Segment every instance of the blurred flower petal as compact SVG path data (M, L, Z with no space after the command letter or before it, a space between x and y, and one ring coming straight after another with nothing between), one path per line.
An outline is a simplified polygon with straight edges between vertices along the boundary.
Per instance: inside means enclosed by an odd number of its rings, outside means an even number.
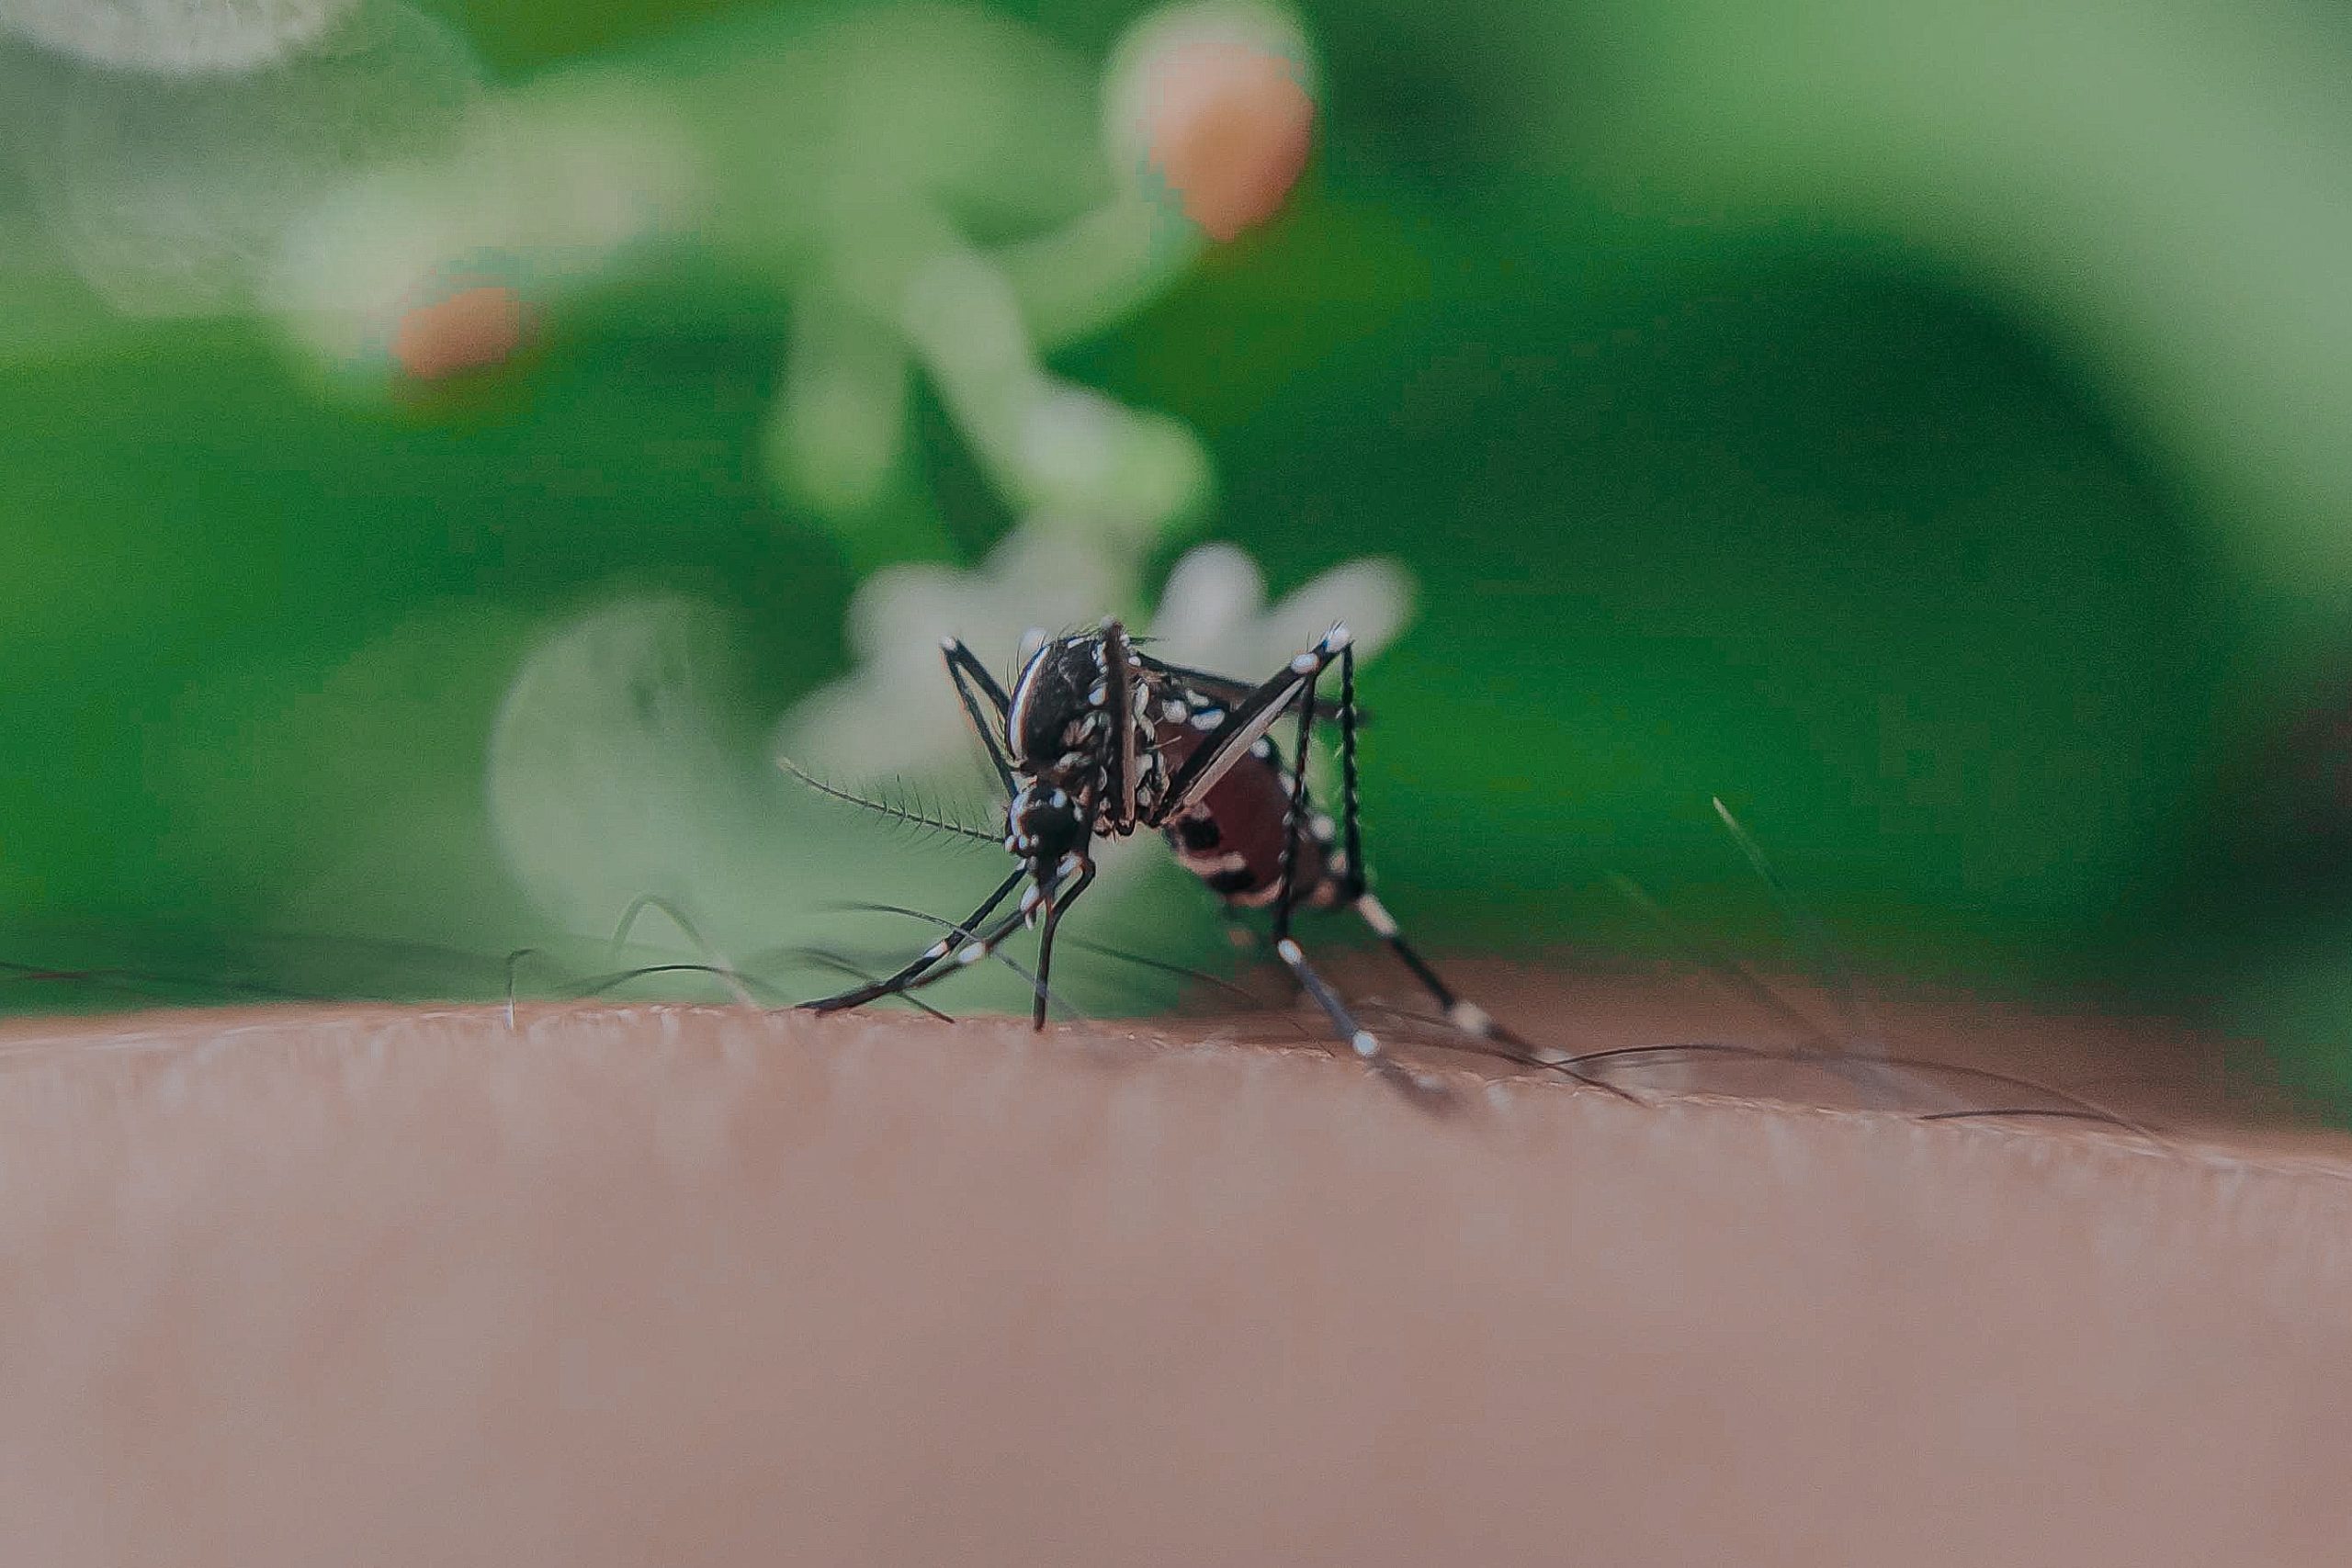
M302 49L356 5L357 0L0 0L0 27L58 53L97 65L167 73L227 73L255 69Z
M877 899L963 918L1009 864L989 843L911 844L905 826L806 789L743 743L729 626L709 609L673 598L637 598L606 605L551 632L523 662L509 688L491 739L487 790L500 856L522 889L562 931L600 940L638 897L651 893L676 902L720 957L752 963L760 978L803 997L839 989L840 975L794 960L793 951L808 945L855 956L868 970L890 969L934 938L935 928L888 916L844 914L843 901ZM1151 1006L1167 996L1167 984L1134 971L1066 960L1056 975L1057 993L1089 1012ZM960 1012L974 1003L1026 1010L1028 990L1007 971L992 966L955 979L949 1004ZM1090 932L1119 930L1114 871L1088 902ZM1167 864L1133 840L1107 848L1120 865ZM640 933L669 948L682 945L664 922L651 921ZM925 689L948 689L933 639ZM956 739L969 733L958 713L928 735ZM933 589L981 575L939 572L924 581Z
M436 157L381 164L338 184L292 225L274 260L267 299L311 352L335 366L364 372L381 366L411 315L485 285L504 287L525 309L613 262L619 253L674 236L685 227L699 191L698 166L690 140L659 97L616 82L570 83L524 104L492 101L465 118L459 137Z
M934 773L978 750L940 659L942 638L959 636L1009 684L1014 673L1006 660L1033 626L1058 629L1089 625L1125 596L1097 536L1034 523L1004 539L978 571L963 572L932 564L887 568L860 586L850 606L848 635L860 664L855 672L815 694L796 708L785 725L783 750L798 759L854 778Z
M796 707L781 731L781 749L797 759L857 780L889 775L936 776L979 751L938 655L943 637L962 637L1010 688L1016 672L1007 656L1033 626L1057 631L1086 626L1129 598L1118 564L1095 535L1034 521L1001 543L978 571L964 572L932 564L885 569L861 587L849 608L849 635L859 668ZM1330 570L1269 612L1263 608L1262 576L1244 550L1220 542L1190 551L1172 571L1151 626L1158 655L1250 680L1270 673L1340 620L1346 620L1368 656L1392 639L1409 615L1412 584L1402 568L1383 560L1357 561Z
M51 242L97 294L128 315L167 316L247 308L289 224L350 171L379 159L413 156L443 145L454 133L477 89L477 66L462 42L443 25L393 0L367 0L302 51L254 74L159 76L93 66L0 44L12 54L12 92L38 96L45 107L12 125L13 152Z
M1332 568L1272 608L1263 607L1262 577L1245 551L1220 542L1192 550L1170 572L1153 626L1158 654L1167 660L1250 680L1268 675L1340 621L1349 626L1362 659L1370 659L1394 638L1411 616L1412 579L1401 565L1385 559L1364 559Z
M1229 655L1234 637L1245 636L1263 606L1264 588L1261 574L1245 551L1228 543L1212 543L1189 551L1171 570L1152 625L1157 654L1173 662L1196 666L1214 664Z
M1343 564L1319 576L1286 598L1265 615L1260 635L1268 667L1313 644L1336 623L1344 623L1351 631L1360 660L1371 660L1396 637L1412 616L1413 583L1409 573L1397 562L1383 558L1369 558Z

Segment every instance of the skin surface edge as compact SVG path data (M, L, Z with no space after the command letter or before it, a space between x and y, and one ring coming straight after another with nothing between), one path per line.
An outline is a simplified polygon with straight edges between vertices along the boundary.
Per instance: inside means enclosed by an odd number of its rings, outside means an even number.
M1421 1056L1459 1091L1448 1114L1421 1109L1323 1043L1213 1021L1076 1026L651 1008L497 1009L270 1009L15 1023L0 1032L0 1548L22 1562L1424 1562L1471 1547L1486 1562L2332 1562L2352 1546L2339 1487L2352 1422L2352 1145L2335 1136L2211 1135L2163 1145L2078 1124L1953 1122L1710 1096L1631 1103Z

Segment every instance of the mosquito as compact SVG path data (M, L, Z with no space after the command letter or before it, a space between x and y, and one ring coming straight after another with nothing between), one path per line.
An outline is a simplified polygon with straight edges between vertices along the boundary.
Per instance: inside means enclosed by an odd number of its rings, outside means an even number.
M1357 1056L1393 1075L1403 1075L1377 1038L1309 961L1291 930L1295 910L1351 908L1410 971L1455 1029L1504 1053L1534 1060L1535 1048L1451 987L1414 947L1368 885L1360 826L1354 651L1342 624L1258 684L1161 660L1142 650L1116 618L1105 618L1092 631L1047 638L1028 656L1009 693L960 638L943 640L946 673L983 744L1006 801L1003 845L1019 864L978 908L910 962L881 979L802 1004L816 1011L838 1010L910 992L986 960L1017 931L1039 928L1033 1026L1045 1027L1056 929L1095 878L1094 843L1150 829L1162 833L1177 859L1233 909L1271 909L1274 953ZM1340 744L1340 820L1317 808L1307 783L1309 745L1317 721L1337 721ZM1295 715L1295 757L1286 764L1271 732ZM1337 665L1338 702L1318 698L1318 682ZM1022 893L1013 912L988 924L1017 887ZM786 768L827 793L841 795L786 761Z

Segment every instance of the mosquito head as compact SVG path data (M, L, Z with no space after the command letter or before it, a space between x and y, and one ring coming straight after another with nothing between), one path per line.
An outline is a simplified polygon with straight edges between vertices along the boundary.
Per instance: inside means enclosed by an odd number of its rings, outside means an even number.
M1006 848L1026 863L1040 883L1053 879L1064 858L1081 848L1088 833L1076 801L1061 788L1046 783L1030 783L1018 791L1009 806Z

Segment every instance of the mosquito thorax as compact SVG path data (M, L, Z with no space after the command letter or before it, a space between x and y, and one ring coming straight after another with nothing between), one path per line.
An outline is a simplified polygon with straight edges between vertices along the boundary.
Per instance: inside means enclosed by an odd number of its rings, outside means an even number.
M1035 773L1060 765L1071 752L1091 750L1100 741L1092 728L1100 707L1097 693L1102 682L1101 637L1087 634L1048 641L1024 668L1013 689L1006 723L1006 739L1014 766Z
M1162 689L1114 620L1106 620L1099 630L1045 640L1024 664L1004 710L1004 750L1012 771L1032 789L1051 784L1071 796L1081 829L1073 847L1082 852L1088 837L1126 836L1155 809L1165 785L1169 759L1161 754L1159 739ZM1122 788L1114 768L1122 744L1115 715L1123 710L1135 729L1128 755L1133 775ZM1123 657L1126 698L1116 699L1119 679L1109 667Z

